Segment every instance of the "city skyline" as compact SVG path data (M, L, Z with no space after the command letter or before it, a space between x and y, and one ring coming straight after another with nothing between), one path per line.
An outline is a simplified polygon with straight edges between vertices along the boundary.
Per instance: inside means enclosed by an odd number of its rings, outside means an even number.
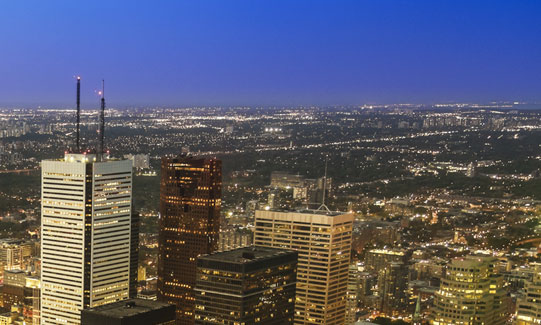
M225 271L199 271L195 264L221 249L220 256L231 256L231 249L244 247L244 253L261 246L298 250L294 324L329 323L350 325L358 319L378 324L453 324L453 319L497 317L534 324L541 317L533 310L540 307L534 296L539 285L535 276L541 253L541 156L539 154L540 111L490 106L453 106L432 109L394 105L390 110L381 107L327 110L315 109L229 110L220 108L179 110L152 108L135 112L111 109L107 114L106 155L86 151L81 154L70 153L76 141L74 111L47 110L4 111L0 122L0 232L8 245L0 252L0 268L4 265L4 285L0 285L0 320L63 324L54 309L68 309L74 318L69 323L78 324L78 313L121 319L120 314L151 319L155 307L132 297L177 304L177 316L185 316L173 321L169 315L155 324L215 323L212 316L237 319L254 316L265 324L283 316L273 312L273 307L264 303L252 311L241 306L255 298L237 291L246 286L250 291L266 293L258 298L263 303L282 296L271 292L281 292L270 275L238 286L241 273L230 273L231 264L221 263ZM460 279L469 266L454 266L456 259L495 257L491 267L499 290L494 291L492 282L481 281L482 296L471 296ZM90 283L82 299L90 304L73 309L74 300L56 298L73 289L58 284L85 274L83 284ZM83 148L96 141L97 121L82 126ZM123 263L122 271L108 273L121 265L102 264L115 261L121 250L106 244L121 235ZM447 293L466 294L460 314L444 306L455 302ZM83 246L92 247L83 267L72 261ZM231 305L242 311L222 310L225 295L244 297ZM126 198L115 200L129 180L133 205ZM77 213L81 217L85 196L83 237L78 222L71 219ZM250 263L251 253L236 257L241 264ZM42 256L31 248L41 238ZM292 297L277 300L275 304L292 303ZM483 310L492 301L494 313ZM100 283L86 282L86 274ZM330 167L326 174L323 156ZM112 165L122 163L122 172ZM59 279L54 270L67 276ZM86 168L75 173L71 167ZM94 165L103 164L108 173ZM122 292L105 292L120 287ZM510 293L516 300L504 300ZM320 204L325 189L325 205ZM309 210L317 202L319 210Z
M0 106L35 107L72 106L70 87L74 77L81 74L87 88L82 93L83 107L91 107L99 101L94 91L99 89L101 79L108 79L111 106L274 105L356 105L371 103L475 101L480 102L505 100L539 102L541 44L536 40L541 31L537 15L541 9L540 2L477 1L437 2L423 0L412 2L345 1L341 2L314 1L257 3L247 1L223 2L192 2L184 1L155 3L137 2L129 3L98 1L75 4L33 1L4 3L0 14L1 42L7 45L0 55Z
M369 324L392 325L541 325L541 92L541 19L541 1L321 0L277 1L104 1L68 3L30 0L0 4L0 102L0 324L65 325L352 325Z

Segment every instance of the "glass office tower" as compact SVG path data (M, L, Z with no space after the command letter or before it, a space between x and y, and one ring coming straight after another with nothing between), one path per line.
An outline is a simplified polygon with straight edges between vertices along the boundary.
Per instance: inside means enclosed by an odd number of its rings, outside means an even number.
M159 238L158 285L158 300L176 305L177 319L177 324L193 324L195 307L196 260L198 256L211 253L216 251L218 239L221 198L221 190L222 180L220 160L208 158L196 158L189 156L179 156L171 158L166 157L162 158L160 204Z
M282 325L293 324L295 297L297 258L297 252L279 249L263 247L245 247L237 249L204 256L198 259L196 294L196 324L271 324Z

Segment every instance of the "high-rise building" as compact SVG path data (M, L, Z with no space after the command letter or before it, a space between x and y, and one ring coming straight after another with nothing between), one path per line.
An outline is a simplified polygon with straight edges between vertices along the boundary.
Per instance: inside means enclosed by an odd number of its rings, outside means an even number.
M30 275L20 270L6 270L3 285L0 286L0 307L6 310L22 307L24 311L20 316L24 318L25 324L40 325L40 282L39 278ZM12 324L20 324L16 322ZM0 324L3 324L1 320Z
M30 241L19 239L3 238L5 239L0 239L0 279L2 279L4 274L4 270L22 270L28 265L35 250L35 243Z
M301 175L295 174L291 174L287 172L277 171L272 171L271 174L270 186L277 188L293 188L297 187L299 188L305 186L305 177Z
M323 201L324 193L326 198L332 195L332 178L328 177L321 177L316 179L307 179L306 181L307 199L309 204L318 204Z
M64 159L42 161L42 178L41 259L41 324L80 324L80 316L81 310L114 302L128 298L130 279L130 255L132 195L132 166L129 160L100 159L98 155L66 153Z
M404 316L407 306L407 295L406 295L408 275L408 269L404 263L406 260L406 251L398 249L372 249L367 252L365 258L365 269L377 279L377 286L374 293L377 295L373 298L377 300L376 308L384 315L391 316Z
M242 230L234 229L223 231L222 229L219 234L219 238L217 251L226 251L238 248L244 247L251 246L253 242L253 233L249 230L244 229Z
M408 268L403 262L391 262L389 266L382 269L378 275L378 292L380 300L380 311L387 316L403 316L406 312L408 305L407 297L408 281Z
M282 325L293 324L295 300L295 295L297 260L297 252L267 247L246 247L233 250L216 253L198 258L197 265L197 271L195 324L271 324Z
M195 307L196 261L198 256L213 253L217 248L221 200L221 161L216 159L196 158L189 156L179 156L172 158L162 157L161 177L159 236L158 285L158 300L176 305L177 319L177 324L193 324Z
M150 167L150 158L149 154L136 154L134 155L130 154L128 155L124 155L124 158L127 159L131 160L133 164L133 168L138 169L136 170L145 169L149 169Z
M13 306L23 305L25 298L25 293L26 275L23 271L19 270L6 270L5 272L3 284L0 288L0 307L2 307L9 310Z
M375 274L387 267L393 262L405 262L405 251L396 249L372 249L367 252L365 258L366 271Z
M284 248L298 251L299 257L297 275L295 314L294 324L344 324L346 309L346 296L352 237L353 214L323 210L301 210L297 211L257 210L255 220L255 246Z
M361 286L361 270L357 264L351 264L349 267L347 287L346 315L346 325L353 325L357 320L356 314L358 309L359 301Z
M270 208L279 208L279 201L284 201L284 199L295 200L306 200L305 203L312 204L320 204L323 199L323 195L324 191L327 198L332 194L332 178L327 177L323 177L316 179L306 179L305 176L278 171L272 171L271 176L270 185L273 189L269 196L269 201L274 198L270 195L274 195L276 197L274 201L278 201L276 205L274 205L269 202ZM288 202L284 202L285 205Z
M528 281L525 285L524 296L519 299L517 306L516 320L515 325L532 325L541 324L541 264L537 264L533 266L535 273L532 281Z
M487 324L496 325L505 323L505 299L506 295L503 276L496 273L494 269L497 259L489 257L468 256L454 259L447 268L445 277L441 280L440 288L435 295L430 323L434 325L469 324Z
M100 306L90 309L86 309L81 312L82 325L172 325L175 321L175 306L159 302L141 299L130 299L127 300Z
M25 313L25 318L26 324L31 325L40 325L41 321L40 311L41 309L40 303L41 301L40 297L41 295L41 282L39 278L31 276L26 276L25 301L24 305Z
M268 195L267 206L272 209L286 209L289 207L296 205L295 200L294 193L293 189L285 189L277 188L270 191Z
M362 309L371 308L373 307L374 309L379 308L377 300L378 296L374 296L374 290L377 286L377 282L378 278L374 275L367 272L361 272L358 274L359 280L359 295L358 293L359 307Z

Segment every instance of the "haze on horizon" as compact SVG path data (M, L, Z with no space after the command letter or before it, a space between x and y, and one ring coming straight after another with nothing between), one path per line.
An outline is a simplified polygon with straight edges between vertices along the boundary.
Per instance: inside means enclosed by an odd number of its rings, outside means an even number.
M93 90L99 89L102 77L106 80L106 97L109 106L270 105L361 105L366 103L480 102L511 100L541 102L541 22L538 18L541 11L541 2L533 0L517 1L375 1L289 1L285 0L265 1L109 1L75 2L30 0L3 2L0 6L0 106L74 106L75 75L82 75L83 107L97 107L98 99Z

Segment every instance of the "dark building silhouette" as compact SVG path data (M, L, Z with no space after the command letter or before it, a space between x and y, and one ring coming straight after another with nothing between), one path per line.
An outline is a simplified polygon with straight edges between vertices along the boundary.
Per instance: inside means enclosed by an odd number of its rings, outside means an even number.
M130 271L129 298L136 298L137 294L138 275L139 257L139 243L140 223L140 219L139 212L133 212L131 220L131 230L130 253Z
M296 276L298 252L266 247L245 247L229 251L222 252L200 257L197 262L196 306L195 313L195 323L204 325L217 324L271 324L282 325L293 324L295 304Z
M2 307L6 310L10 310L12 306L17 305L21 305L24 303L25 295L25 290L24 286L11 285L9 284L5 284L0 287L0 307Z
M159 302L141 299L131 299L84 310L81 313L81 325L172 325L175 321L175 306Z
M405 313L408 306L407 294L408 284L408 268L403 262L391 262L389 266L381 270L379 274L378 285L379 295L380 293L381 304L380 311L388 316L399 316L404 313Z
M221 161L214 158L197 158L183 155L172 158L162 157L161 174L159 237L158 285L158 300L176 305L177 324L194 324L196 272L198 256L213 253L217 249L221 200L222 177L221 172Z

